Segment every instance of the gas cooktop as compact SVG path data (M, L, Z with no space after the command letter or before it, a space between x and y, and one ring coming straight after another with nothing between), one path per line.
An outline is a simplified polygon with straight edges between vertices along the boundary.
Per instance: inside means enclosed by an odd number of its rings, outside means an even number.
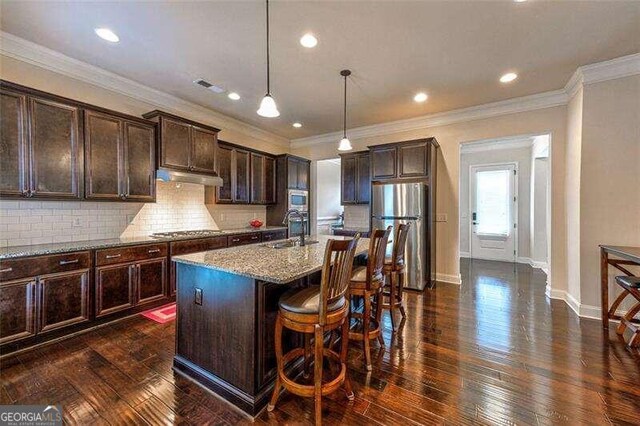
M200 230L193 230L177 231L154 233L150 236L153 238L165 238L188 237L204 237L217 234L223 232L219 230L204 229Z

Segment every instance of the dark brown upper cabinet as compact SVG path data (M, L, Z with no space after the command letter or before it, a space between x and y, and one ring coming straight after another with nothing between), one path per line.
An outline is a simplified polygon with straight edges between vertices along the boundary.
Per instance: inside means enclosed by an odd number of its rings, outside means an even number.
M85 110L85 195L86 199L105 200L116 200L142 202L155 202L155 124L134 118L129 119L118 115L90 110Z
M2 134L1 145L0 195L12 197L70 199L78 199L82 197L82 136L80 123L82 111L80 105L69 100L3 81L0 87L1 103L0 118Z
M218 176L216 162L218 129L198 123L160 111L154 110L142 116L147 119L158 123L159 133L158 167L168 169L182 171L188 171L196 173Z
M370 157L368 152L355 152L347 154L341 154L341 201L342 205L353 204L368 204L370 199L370 187L371 181L369 171L369 163Z
M431 169L431 159L434 155L432 151L439 146L434 137L391 144L379 145L370 147L371 163L371 179L376 180L426 178L430 177Z
M223 181L223 186L216 188L216 202L220 204L227 204L231 203L240 204L269 204L274 203L276 198L275 189L276 170L274 158L265 153L244 149L238 146L224 142L220 142L218 148L218 163L219 175Z
M292 189L309 190L310 182L310 161L299 157L287 156L287 167L288 185L288 189Z

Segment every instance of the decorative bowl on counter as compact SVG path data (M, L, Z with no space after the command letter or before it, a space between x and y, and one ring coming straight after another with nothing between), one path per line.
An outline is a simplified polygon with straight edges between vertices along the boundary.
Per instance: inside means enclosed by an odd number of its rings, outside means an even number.
M257 219L254 219L250 221L250 226L254 228L259 228L263 226L263 222L261 220Z

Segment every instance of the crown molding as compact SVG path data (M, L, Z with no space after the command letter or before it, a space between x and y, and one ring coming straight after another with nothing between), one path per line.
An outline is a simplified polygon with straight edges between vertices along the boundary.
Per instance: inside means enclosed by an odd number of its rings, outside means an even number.
M350 129L349 134L351 139L358 139L392 134L420 129L494 117L498 116L547 108L566 104L578 91L584 85L591 84L640 74L640 52L606 61L587 65L579 67L569 80L563 89L491 103L403 120ZM291 140L291 148L293 149L320 144L336 142L341 138L343 132L334 132L325 134Z
M568 99L564 90L557 90L516 98L460 109L413 118L350 129L348 133L351 139L359 139L376 136L386 135L438 126L443 126L457 123L483 119L510 114L530 111L558 106L567 104ZM339 141L342 136L342 131L291 140L291 149Z
M253 138L288 149L291 142L287 139L216 111L152 88L90 64L75 59L53 50L0 30L0 54L24 62L64 75L149 104L155 107L177 115L185 115L189 118L201 121L222 123L216 125L224 130L230 130L242 133Z

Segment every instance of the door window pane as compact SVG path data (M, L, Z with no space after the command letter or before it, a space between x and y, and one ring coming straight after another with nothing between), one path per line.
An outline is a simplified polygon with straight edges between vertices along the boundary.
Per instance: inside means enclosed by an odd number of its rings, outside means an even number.
M511 176L510 170L494 170L492 171L478 171L476 175L476 191L477 233L482 234L501 235L508 236L510 232L511 212L510 180Z

